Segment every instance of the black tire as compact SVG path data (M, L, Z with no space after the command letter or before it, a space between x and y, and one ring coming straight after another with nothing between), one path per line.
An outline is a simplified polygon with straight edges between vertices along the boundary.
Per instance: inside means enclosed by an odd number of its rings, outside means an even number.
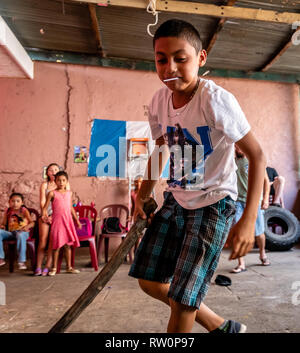
M298 219L289 210L282 208L274 206L270 206L264 213L265 225L266 249L273 251L286 251L291 249L295 243L299 240L300 236L300 228ZM276 225L282 228L282 234L277 234L274 229Z

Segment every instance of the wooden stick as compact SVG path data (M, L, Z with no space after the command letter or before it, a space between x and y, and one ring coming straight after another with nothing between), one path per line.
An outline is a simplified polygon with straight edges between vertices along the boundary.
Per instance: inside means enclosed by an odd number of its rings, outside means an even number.
M141 236L143 231L147 224L147 220L139 219L134 223L121 245L116 250L109 261L86 289L71 307L57 322L50 330L49 333L63 333L102 290L107 283L123 262L126 256L134 245L139 236ZM158 207L154 199L150 198L144 205L144 210L148 217Z

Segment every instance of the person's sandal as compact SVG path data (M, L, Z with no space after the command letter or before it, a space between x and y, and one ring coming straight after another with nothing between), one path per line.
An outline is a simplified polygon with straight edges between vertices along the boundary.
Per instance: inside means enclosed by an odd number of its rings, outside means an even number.
M267 257L267 256L263 258L260 258L260 261L263 263L260 265L265 266L270 266L271 264L268 258Z
M41 276L42 275L42 271L41 268L36 268L35 273L34 271L34 276Z
M49 273L49 269L48 268L44 268L42 272L42 276L47 276Z
M71 267L72 268L66 269L66 273L75 274L79 274L80 272L80 271Z
M242 266L238 266L232 270L231 269L231 273L235 273L235 274L247 271L247 269L245 268L240 267Z
M50 276L55 276L56 274L57 269L56 268L52 268L52 270L47 274Z

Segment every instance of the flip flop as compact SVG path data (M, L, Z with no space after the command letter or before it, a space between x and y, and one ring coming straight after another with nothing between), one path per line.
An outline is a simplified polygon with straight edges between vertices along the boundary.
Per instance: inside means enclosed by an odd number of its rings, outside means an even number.
M35 273L34 271L34 276L41 276L42 275L42 271L41 268L36 268Z
M48 268L44 268L42 272L42 276L47 276L49 272L49 269Z
M224 286L230 286L231 284L232 283L230 278L226 276L222 275L217 275L216 280L215 278L215 282L217 285Z
M270 266L271 264L268 258L266 257L264 258L260 258L260 259L262 263L261 265L264 266Z
M242 268L239 266L235 268L231 271L231 273L235 273L235 274L247 271L247 269L246 268Z

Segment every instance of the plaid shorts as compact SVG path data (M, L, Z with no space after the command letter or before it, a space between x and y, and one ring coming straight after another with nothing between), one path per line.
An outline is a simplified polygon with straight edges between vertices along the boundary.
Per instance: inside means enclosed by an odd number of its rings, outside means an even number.
M168 296L175 301L193 307L199 308L207 292L212 277L217 267L220 255L230 229L235 210L235 203L229 196L209 206L193 210L185 209L178 204L171 193L167 193L163 206L155 215L136 252L133 264L130 269L129 275L136 278L165 283L170 282Z

